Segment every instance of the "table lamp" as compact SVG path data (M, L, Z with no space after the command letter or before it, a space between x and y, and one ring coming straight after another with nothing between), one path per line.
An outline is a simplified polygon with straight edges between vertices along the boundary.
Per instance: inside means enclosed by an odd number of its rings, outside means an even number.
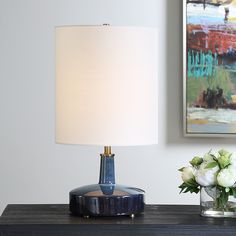
M78 188L70 192L70 210L72 214L86 217L93 216L109 216L128 215L132 216L142 213L144 209L144 191L138 188L115 184L114 155L111 150L112 146L152 145L157 143L157 126L158 122L157 111L157 36L156 30L152 28L138 27L115 27L107 25L99 26L62 26L56 27L56 142L64 144L97 145L104 146L104 153L100 155L100 172L99 183ZM126 167L129 174L135 166L135 162L133 167Z

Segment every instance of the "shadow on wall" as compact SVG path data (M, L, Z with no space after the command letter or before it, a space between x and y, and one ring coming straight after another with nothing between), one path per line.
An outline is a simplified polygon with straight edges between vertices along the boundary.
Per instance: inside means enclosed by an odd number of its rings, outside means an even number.
M166 118L166 142L172 145L185 144L197 145L202 144L208 146L215 144L225 145L230 144L236 144L236 139L232 138L204 138L188 137L184 137L183 128L183 62L183 4L184 0L166 0L166 66L165 70L166 70L166 113L167 111Z

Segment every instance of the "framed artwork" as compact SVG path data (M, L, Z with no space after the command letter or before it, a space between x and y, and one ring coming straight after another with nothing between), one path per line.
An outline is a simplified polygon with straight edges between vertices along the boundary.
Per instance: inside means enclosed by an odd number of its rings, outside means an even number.
M184 7L183 14L183 39L184 59L183 63L184 73L183 89L184 93L184 130L185 136L189 136L236 137L236 0L183 0Z

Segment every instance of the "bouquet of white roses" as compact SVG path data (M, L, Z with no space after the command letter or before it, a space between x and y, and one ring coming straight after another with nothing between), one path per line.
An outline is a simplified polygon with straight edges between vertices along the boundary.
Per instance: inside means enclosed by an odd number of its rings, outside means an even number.
M181 168L182 176L183 183L178 187L181 189L180 193L185 192L198 193L202 187L204 187L208 195L215 199L220 207L225 205L228 201L229 196L236 198L236 157L234 154L222 149L216 154L214 154L210 151L202 157L195 156L189 163L191 164L190 166ZM216 197L212 196L213 190L218 193Z

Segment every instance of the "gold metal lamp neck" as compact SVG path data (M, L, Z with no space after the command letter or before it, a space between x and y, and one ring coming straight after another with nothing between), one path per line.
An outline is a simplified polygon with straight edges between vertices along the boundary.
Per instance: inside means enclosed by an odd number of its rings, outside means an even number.
M109 156L112 155L111 150L111 146L104 146L104 154L105 156Z

